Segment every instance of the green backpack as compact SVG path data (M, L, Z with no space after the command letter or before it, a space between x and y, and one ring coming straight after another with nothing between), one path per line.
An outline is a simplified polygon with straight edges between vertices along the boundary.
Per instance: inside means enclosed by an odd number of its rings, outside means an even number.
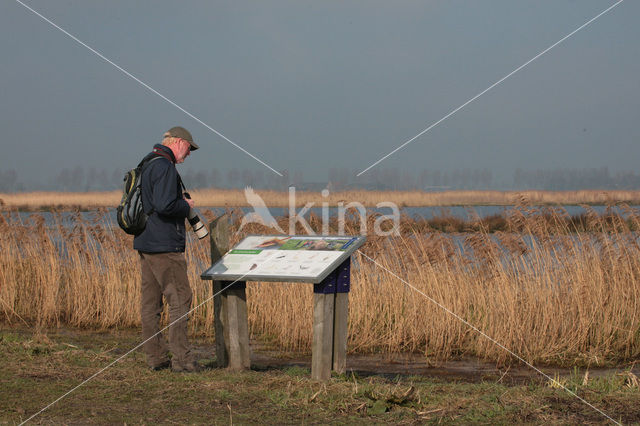
M163 157L159 156L139 162L137 167L127 172L124 177L124 190L122 198L117 210L117 220L119 225L127 234L138 235L144 231L148 216L144 211L142 204L141 185L141 181L142 173L148 164L157 159Z

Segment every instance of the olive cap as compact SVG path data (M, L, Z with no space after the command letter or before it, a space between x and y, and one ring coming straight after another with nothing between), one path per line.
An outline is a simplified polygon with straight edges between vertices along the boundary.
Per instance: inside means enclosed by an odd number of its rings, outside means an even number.
M191 146L191 152L200 148L193 140L192 136L189 131L184 128L179 126L175 126L170 129L165 133L165 137L173 137L183 139L189 142Z

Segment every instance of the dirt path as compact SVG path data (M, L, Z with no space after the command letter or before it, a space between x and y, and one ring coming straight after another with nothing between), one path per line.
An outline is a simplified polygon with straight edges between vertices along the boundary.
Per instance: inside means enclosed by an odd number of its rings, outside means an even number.
M498 366L494 363L474 358L466 358L443 361L434 361L421 354L399 353L401 354L351 354L347 356L347 371L355 373L360 377L377 376L385 378L392 378L396 376L418 376L471 383L477 383L485 381L507 384L523 384L533 382L548 382L547 378L524 364ZM289 353L271 349L253 339L250 343L252 369L257 370L283 369L289 367L311 368L311 354ZM139 343L140 337L138 330L120 330L100 332L93 330L82 330L67 328L52 329L46 333L63 336L77 342L86 342L92 339L95 343L113 340L119 343L114 349L114 354L124 354ZM640 363L631 363L612 367L581 368L546 366L535 366L550 377L569 377L577 372L583 376L588 369L590 378L604 377L630 371L640 378ZM215 363L215 341L211 338L193 338L194 352L199 359ZM19 327L16 331L27 334L34 332Z
M398 376L418 376L473 383L487 381L508 384L524 384L533 381L547 382L549 380L527 365L498 366L494 363L482 361L476 358L468 358L444 361L432 361L420 354L400 354L352 354L347 356L347 371L356 373L359 377L376 376L391 378ZM259 342L251 341L251 359L252 369L260 370L277 369L295 366L307 368L311 368L311 355L284 353L267 349ZM636 365L624 365L616 367L588 369L590 378L604 377L629 371L640 377L640 363ZM577 372L572 368L535 366L550 377L568 377ZM199 341L195 349L199 357L206 359L211 358L215 352L215 345ZM586 368L579 368L579 373L584 375Z

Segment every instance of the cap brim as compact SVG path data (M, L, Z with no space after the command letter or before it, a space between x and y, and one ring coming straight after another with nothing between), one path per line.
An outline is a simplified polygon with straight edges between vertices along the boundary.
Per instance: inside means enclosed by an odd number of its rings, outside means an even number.
M195 151L195 150L199 149L199 147L195 142L191 141L189 141L191 147L191 151Z

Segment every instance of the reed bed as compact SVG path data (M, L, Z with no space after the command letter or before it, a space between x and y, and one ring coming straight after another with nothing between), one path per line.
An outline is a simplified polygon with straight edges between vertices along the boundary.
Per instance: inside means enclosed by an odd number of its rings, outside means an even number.
M332 192L326 197L322 197L321 192L297 191L295 203L298 208L310 202L320 208L324 202L331 206L337 206L341 203L359 202L368 207L374 207L381 202L392 202L402 207L473 205L516 205L523 198L534 204L541 205L560 205L597 204L602 205L620 202L631 204L640 204L640 191L610 191L592 190L570 191L455 191L435 192L413 191L374 191L354 190ZM78 208L84 210L118 206L122 191L106 191L104 192L46 192L0 193L0 207L34 211L41 210ZM236 189L195 189L190 192L198 206L221 207L249 207L244 191ZM289 207L289 195L288 191L258 190L256 191L269 207Z
M443 306L531 362L561 365L600 365L635 360L640 354L640 248L635 230L640 226L640 213L623 205L624 216L601 216L588 209L579 229L565 211L520 205L506 213L504 230L490 233L479 218L472 233L443 233L409 217L402 218L400 235L393 237L369 236L362 253L378 262L378 266L359 253L353 258L348 347L351 353L390 352L418 352L435 361L462 356L475 356L501 363L515 361L510 355L444 310ZM38 327L62 325L90 328L139 327L139 264L130 238L110 222L104 211L96 211L92 220L84 220L78 212L69 220L56 213L54 223L46 224L41 215L34 214L24 223L15 211L0 213L0 321ZM281 350L309 352L312 335L312 285L281 283L248 283L249 323L252 336ZM189 241L187 255L195 305L212 297L211 282L198 279L210 262L207 241ZM194 312L189 323L191 334L213 335L213 302L209 302ZM234 243L248 233L272 233L255 224L233 234ZM359 234L359 221L347 225L347 234ZM322 227L317 216L309 220L314 229ZM366 219L372 230L375 213ZM235 215L234 226L237 231L240 215Z

